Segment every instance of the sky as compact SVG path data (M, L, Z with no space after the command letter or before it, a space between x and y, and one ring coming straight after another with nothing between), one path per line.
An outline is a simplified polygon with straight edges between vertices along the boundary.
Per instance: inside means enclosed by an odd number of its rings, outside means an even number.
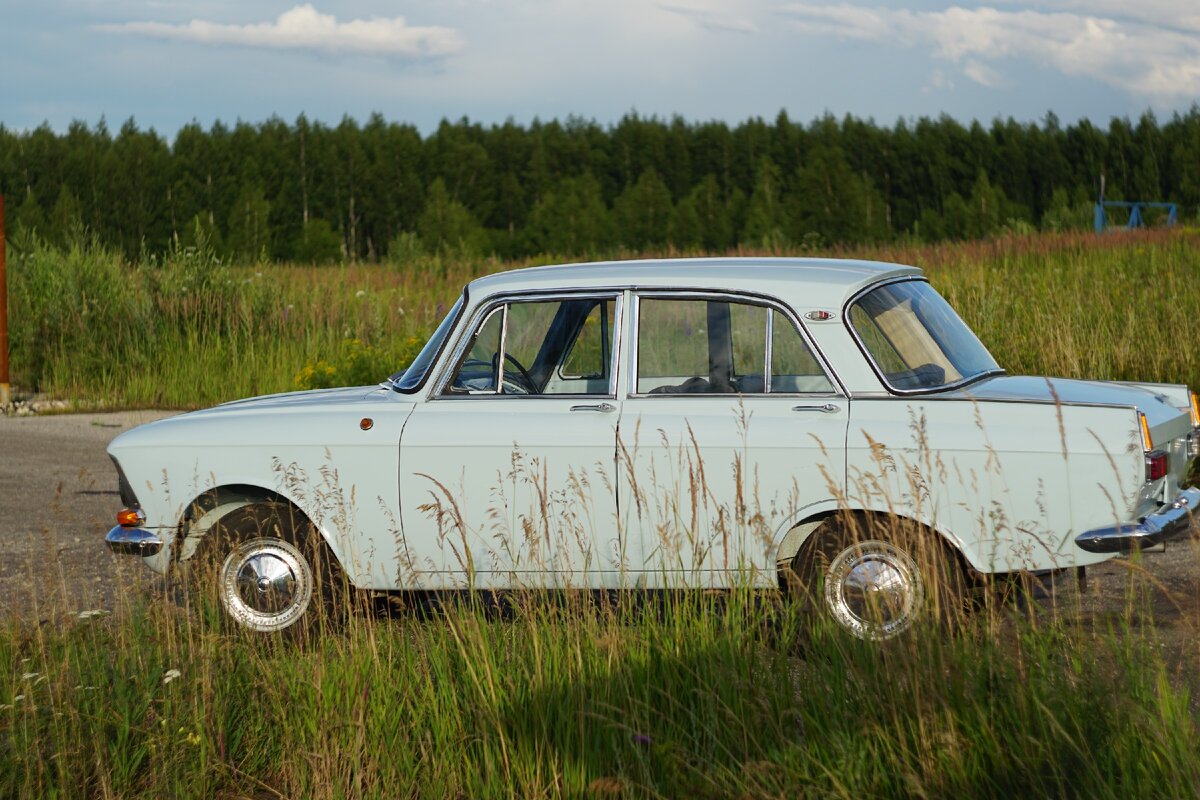
M59 132L75 119L94 125L102 116L113 130L131 117L169 137L187 122L293 120L300 114L335 125L345 114L364 121L372 112L430 133L442 119L495 123L576 116L609 124L628 114L735 123L755 116L771 119L783 109L794 121L849 114L883 124L945 113L963 121L1004 117L1039 122L1051 110L1064 122L1138 116L1149 110L1163 120L1200 102L1200 0L919 0L836 2L781 0L111 0L0 0L0 124L19 131L47 123Z

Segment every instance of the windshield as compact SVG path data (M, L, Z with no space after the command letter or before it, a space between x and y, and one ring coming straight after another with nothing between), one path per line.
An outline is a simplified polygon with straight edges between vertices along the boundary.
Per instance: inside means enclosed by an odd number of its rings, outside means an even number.
M432 365L455 324L464 303L465 293L459 298L414 360L406 369L391 378L392 387L398 391L408 393L417 390L423 383Z
M943 298L927 282L914 280L884 285L870 291L854 302L849 311L849 322L884 380L892 389L903 391L937 389L966 382L983 375L1002 371L983 345Z

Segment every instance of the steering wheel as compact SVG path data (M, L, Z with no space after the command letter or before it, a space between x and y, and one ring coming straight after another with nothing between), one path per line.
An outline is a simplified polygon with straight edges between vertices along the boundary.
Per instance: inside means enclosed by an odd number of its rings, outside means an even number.
M521 389L523 394L537 394L536 384L524 366L510 353L505 352L503 359L517 369L517 374L511 373L506 370L504 382L507 386L510 381L510 376L514 378L511 382L514 387ZM499 353L493 354L491 366L493 370L497 369ZM519 375L520 380L515 379Z

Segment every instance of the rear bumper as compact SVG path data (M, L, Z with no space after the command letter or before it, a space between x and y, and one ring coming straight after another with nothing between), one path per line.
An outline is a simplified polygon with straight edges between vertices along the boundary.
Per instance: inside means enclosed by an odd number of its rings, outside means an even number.
M1163 506L1137 523L1128 523L1089 530L1076 537L1075 544L1085 551L1096 553L1121 553L1161 543L1191 530L1192 511L1200 511L1200 487L1182 490L1174 501Z
M109 531L105 538L108 547L115 553L141 556L145 557L157 554L163 548L163 541L157 534L141 528L116 526Z

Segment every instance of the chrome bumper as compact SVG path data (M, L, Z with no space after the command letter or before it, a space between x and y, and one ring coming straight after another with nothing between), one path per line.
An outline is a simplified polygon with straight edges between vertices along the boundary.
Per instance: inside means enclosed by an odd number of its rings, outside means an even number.
M1191 514L1193 510L1200 511L1200 487L1182 490L1174 501L1163 506L1137 523L1129 523L1089 530L1075 538L1075 542L1081 549L1096 553L1113 553L1126 552L1166 541L1188 531L1191 526Z
M142 528L116 526L109 531L105 538L108 547L115 553L136 555L145 557L153 555L159 552L163 545L162 539L156 534Z

